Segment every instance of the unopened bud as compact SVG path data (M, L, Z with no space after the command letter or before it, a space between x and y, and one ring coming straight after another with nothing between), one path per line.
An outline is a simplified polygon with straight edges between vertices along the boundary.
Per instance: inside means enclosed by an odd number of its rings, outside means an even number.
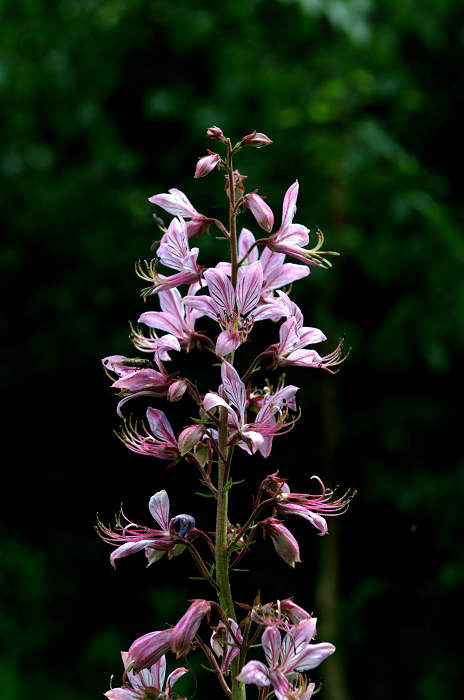
M219 127L214 126L214 127L209 128L206 133L207 137L215 139L221 139L224 143L226 140L222 131Z
M210 155L199 159L196 167L195 178L203 177L209 174L218 164L222 162L221 157L217 154L208 151Z
M263 198L255 193L250 193L244 196L244 201L246 205L251 211L260 227L269 232L272 230L274 222L274 217L272 211L268 205L264 202Z
M187 379L179 379L169 386L169 393L170 401L173 402L180 400L184 394L187 389L189 383Z
M241 142L241 146L251 146L257 148L261 148L265 146L269 145L273 143L265 134L261 133L255 131L251 134L244 137Z
M172 630L170 639L172 652L176 653L176 658L178 659L186 655L192 643L196 633L204 616L210 613L211 603L205 600L194 600L188 610Z
M182 457L187 453L191 451L194 446L200 441L203 436L204 432L204 426L196 424L187 427L183 430L179 436L178 442L180 453Z

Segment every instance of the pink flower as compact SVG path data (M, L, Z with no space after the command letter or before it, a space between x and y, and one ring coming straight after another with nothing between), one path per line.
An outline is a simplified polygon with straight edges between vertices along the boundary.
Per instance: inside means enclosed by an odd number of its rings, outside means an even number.
M119 430L116 434L128 449L139 454L172 461L172 466L179 460L180 454L177 440L171 426L164 413L160 410L152 408L147 408L147 418L152 434L150 435L144 424L142 426L146 435L137 433L137 423L133 424L132 419L126 420Z
M251 612L251 620L257 624L264 627L276 627L288 633L296 624L312 619L312 615L289 599L286 599L275 604L270 603L263 605L259 604L254 606Z
M149 502L149 509L152 516L160 526L160 530L139 526L124 517L126 524L121 524L120 518L117 519L115 528L116 532L105 526L98 519L98 527L101 532L96 531L104 541L117 547L110 556L111 565L116 569L114 561L144 549L148 560L148 566L161 558L165 552L169 551L172 557L174 549L176 555L182 552L185 546L179 543L179 539L183 539L195 530L195 521L192 516L184 514L169 518L169 499L166 491L162 490L153 495ZM180 531L175 531L174 527L177 523Z
M162 311L144 312L139 319L139 323L143 323L150 327L165 331L178 339L180 347L189 350L197 341L200 335L195 331L194 326L197 319L204 315L202 312L187 307L183 304L181 294L177 289L173 288L168 290L159 292L158 295ZM188 294L192 296L200 289L200 284L196 283L189 288ZM156 347L155 341L153 346Z
M211 296L204 295L198 296L186 296L183 300L184 304L219 322L222 331L217 340L216 347L216 353L221 357L233 351L247 339L252 321L251 317L260 297L263 278L261 264L257 262L239 270L236 290L225 273L215 269L208 269L204 275Z
M282 253L274 253L266 247L260 257L256 246L248 256L248 252L255 242L255 237L249 230L244 228L241 232L238 242L238 255L241 260L245 258L244 266L260 260L263 271L263 282L260 301L253 315L255 321L270 318L275 321L286 314L280 299L276 299L270 292L286 285L290 285L295 281L309 275L309 270L307 266L284 262L286 256ZM215 268L231 276L231 264L220 262Z
M213 633L210 640L211 647L217 656L222 656L221 671L228 675L231 662L240 652L240 646L243 642L243 638L238 625L233 619L228 618L230 631L221 620L217 627L213 627Z
M285 515L298 515L311 522L314 527L320 531L319 535L325 535L328 531L326 520L319 513L323 513L329 516L336 515L340 515L346 512L350 502L356 493L355 490L349 497L347 492L340 498L335 500L331 500L334 492L330 490L326 490L322 481L316 476L310 477L317 480L321 486L323 492L319 495L315 495L296 493L290 492L290 488L284 480L273 475L268 477L269 483L267 491L275 494L275 504L278 511Z
M268 534L272 537L275 548L280 557L294 569L296 563L300 563L299 548L297 541L286 527L277 518L270 517L257 524L263 527L264 532Z
M142 670L137 674L130 670L129 652L121 652L125 670L125 682L123 688L111 688L105 695L111 700L146 700L147 698L174 699L174 695L171 691L173 686L180 677L189 671L185 667L178 668L168 676L165 689L163 693L166 670L166 659L164 655L149 668Z
M111 387L121 389L118 395L123 397L116 408L118 413L122 418L121 409L122 405L136 396L153 396L158 397L167 395L170 386L175 380L172 375L168 375L163 366L162 361L163 354L170 350L180 351L181 347L177 338L172 335L166 335L156 341L154 362L143 358L132 359L117 355L106 357L102 361L106 371L112 371L120 377ZM158 367L159 372L154 368Z
M143 297L176 287L181 284L192 284L200 280L204 268L197 265L198 248L189 249L186 221L181 218L174 218L168 228L158 249L158 257L163 265L180 271L168 277L158 274L154 265L150 265L147 273L143 272L141 265L138 265L137 274L145 280L156 282L151 287L143 290Z
M279 330L280 342L270 347L273 354L275 365L284 367L290 365L314 368L324 369L335 375L339 370L332 370L329 368L341 364L348 357L349 351L342 359L342 351L344 338L341 338L337 347L334 351L326 356L320 356L315 350L303 349L307 344L321 341L325 338L320 330L313 328L298 328L298 321L293 317L282 324Z
M172 630L170 640L171 648L177 659L181 658L187 654L202 620L204 616L209 615L211 604L209 601L199 599L193 601L188 610Z
M272 684L277 700L293 699L308 700L314 691L314 683L309 683L300 676L300 672L310 670L318 666L321 662L335 651L335 647L329 643L310 644L315 633L317 619L313 618L296 626L285 635L283 642L280 631L274 627L267 628L262 634L262 644L265 654L267 665L259 661L251 661L244 666L237 678L240 682L257 684L261 688Z
M299 185L296 181L287 191L284 200L283 207L282 224L278 231L267 238L260 241L269 247L273 251L287 254L311 266L318 266L323 267L331 264L320 255L329 254L337 254L332 252L322 251L318 252L323 244L324 238L322 233L319 229L315 229L318 240L316 247L310 250L304 249L309 241L309 230L305 226L292 223L296 212L296 202L298 194Z
M246 414L247 399L245 386L234 367L224 360L221 367L222 389L227 398L228 402L218 394L210 392L204 397L203 406L206 412L217 406L222 406L226 408L229 414L229 429L233 432L230 438L231 442L239 438L247 444L252 453L259 449L267 457L270 452L273 437L290 424L284 423L285 413L282 409L285 403L292 400L299 387L291 385L284 387L274 395L266 397L253 423L247 423ZM279 420L274 419L277 413L279 416Z
M216 222L216 220L203 216L197 212L184 193L175 188L169 189L169 194L162 194L151 197L149 201L161 207L174 216L186 219L187 233L188 238L199 235L204 231L208 229L211 224Z

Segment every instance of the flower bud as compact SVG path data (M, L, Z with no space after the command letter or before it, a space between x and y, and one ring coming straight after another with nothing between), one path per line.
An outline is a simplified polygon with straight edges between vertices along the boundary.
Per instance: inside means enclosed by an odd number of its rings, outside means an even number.
M172 652L176 653L176 658L179 659L187 654L195 635L204 616L210 613L211 603L205 600L199 599L193 601L191 606L185 614L171 631L171 637L170 639Z
M251 146L257 148L261 148L265 146L269 145L273 143L266 135L262 133L257 133L256 131L251 134L244 137L241 142L241 146Z
M170 645L171 629L167 630L151 632L137 639L131 646L128 652L127 661L128 663L127 668L133 667L136 671L149 667L155 663L169 650Z
M199 159L196 167L195 178L203 177L209 174L218 164L222 162L221 157L217 154L208 151L210 155Z
M187 427L183 430L179 436L178 442L180 453L182 457L187 453L191 451L194 446L200 441L203 436L204 432L204 425L195 424Z
M287 563L294 568L296 562L300 562L299 547L296 540L287 528L278 520L276 518L270 517L260 523L266 533L272 537L275 548L280 557Z
M225 142L226 140L221 129L219 127L213 126L215 127L208 128L206 135L208 137L215 139L219 139Z
M274 217L272 211L260 196L255 193L249 193L244 196L245 205L250 209L260 227L269 232L272 230L274 222Z
M179 379L169 386L169 393L170 401L173 402L180 400L184 394L188 387L189 383L187 379Z

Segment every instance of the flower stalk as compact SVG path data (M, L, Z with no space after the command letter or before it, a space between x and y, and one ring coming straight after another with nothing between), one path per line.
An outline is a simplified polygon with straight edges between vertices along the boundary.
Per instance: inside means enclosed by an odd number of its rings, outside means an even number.
M313 669L336 649L329 643L313 644L317 620L291 600L261 605L258 593L252 606L235 602L229 576L255 545L255 535L259 532L273 543L276 554L293 569L300 560L298 543L287 526L287 519L295 515L304 518L323 536L328 530L325 517L345 513L353 494L336 499L320 480L320 495L292 492L285 478L275 472L264 477L243 525L232 528L228 516L235 448L269 459L274 440L291 430L300 415L296 398L299 388L279 377L275 390L267 379L264 387L251 387L250 379L259 373L260 361L269 357L272 369L294 365L336 372L342 360L340 342L336 349L324 357L306 346L326 340L321 330L304 325L303 313L289 296L293 282L309 275L309 267L327 267L321 231L316 230L317 246L307 249L309 229L294 222L299 185L296 181L285 193L281 227L273 234L274 214L262 196L245 190L245 176L234 169L233 156L244 147L262 148L273 143L264 133L252 132L234 146L218 127L209 128L206 135L228 149L224 158L213 150L198 160L194 178L206 177L215 171L225 171L225 189L229 202L228 225L197 212L184 193L174 188L149 199L174 217L167 227L156 217L162 237L153 247L158 256L136 267L137 274L152 285L142 290L142 298L158 300L161 310L143 312L138 321L148 327L148 336L131 326L131 339L139 353L150 354L152 358L111 355L102 362L120 398L117 410L125 422L116 433L126 448L140 455L169 462L169 469L183 461L198 468L200 483L215 504L215 532L211 532L212 522L200 531L192 515L169 516L169 500L165 489L156 493L149 501L149 509L159 528L140 526L120 515L113 530L98 521L99 536L115 548L110 557L111 564L136 552L144 552L149 565L189 552L201 578L210 584L218 600L195 599L178 622L140 636L123 655L124 668L123 685L105 693L110 700L176 700L171 685L188 670L182 667L171 673L164 689L165 655L170 652L180 659L201 649L227 698L245 700L247 685L256 684L260 700L274 695L278 700L309 699L317 687L303 672ZM178 371L168 372L165 363L176 362L181 353L204 347L214 354L221 375L215 386L201 387ZM187 426L177 426L175 410L169 417L159 407L150 406L146 413L148 428L122 413L127 402L143 396L153 403L191 401L198 413ZM208 268L201 264L201 248L192 246L190 240L208 231L215 225L229 245L228 259ZM241 365L240 346L250 339L256 323L270 321L279 323L278 340L266 349L260 348L246 371ZM245 227L237 236L237 217L248 209L267 237L258 239ZM266 662L246 659L260 638ZM206 644L199 631L215 615L210 644ZM194 329L202 316L216 324L212 332ZM202 548L214 561L212 565L203 559ZM287 254L301 264L284 262ZM242 620L237 612L247 611Z

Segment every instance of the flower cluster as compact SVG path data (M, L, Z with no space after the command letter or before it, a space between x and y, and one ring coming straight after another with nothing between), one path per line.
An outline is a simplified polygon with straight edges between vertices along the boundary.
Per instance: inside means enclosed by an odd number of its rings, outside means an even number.
M170 505L166 490L156 492L149 501L149 510L159 528L140 526L120 514L113 529L98 521L99 536L114 547L110 562L144 550L149 566L167 554L169 560L187 550L202 579L214 589L217 600L194 599L177 624L142 635L123 653L124 684L105 693L110 700L174 699L173 684L188 671L180 667L170 674L164 687L167 652L180 658L201 649L228 699L244 700L248 683L258 685L262 699L271 691L278 699L310 699L316 685L303 674L315 668L335 650L331 643L314 643L316 619L290 599L273 604L247 606L233 602L229 576L254 545L257 531L269 536L279 557L293 568L300 560L299 544L286 525L286 518L295 514L309 521L322 536L328 532L326 517L345 512L354 493L336 499L317 476L321 494L294 493L277 471L265 477L252 501L252 508L243 525L232 526L228 518L228 504L233 482L234 448L269 459L274 439L291 431L300 416L296 396L300 388L279 378L274 389L269 381L252 386L263 359L272 370L294 366L325 370L335 375L343 358L343 339L325 356L310 347L327 339L320 329L305 325L302 311L290 297L292 284L308 276L311 267L330 268L327 256L336 254L322 249L324 238L319 228L314 231L316 243L310 248L308 227L295 223L299 182L291 184L284 196L280 228L274 230L274 212L257 191L246 192L245 176L233 167L233 157L244 147L262 148L272 143L266 135L255 131L233 145L218 127L211 127L206 134L226 148L225 157L211 150L196 163L195 179L218 171L224 174L229 210L228 226L197 211L183 192L174 188L149 200L173 217L167 227L157 215L153 215L162 234L151 262L137 263L135 272L150 285L142 290L142 297L160 306L143 312L129 338L142 357L108 356L101 361L119 396L117 411L124 421L115 434L132 453L167 461L170 468L183 461L197 469L201 485L215 502L215 531L200 531L191 515L169 516ZM208 386L200 387L197 382L165 367L193 349L207 349L215 358ZM177 425L175 411L170 418L156 404L146 409L146 422L123 416L122 407L139 396L151 401L190 402L191 423ZM191 241L215 227L228 247L228 256L210 268L201 263L200 249ZM274 323L274 342L258 349L248 368L241 367L241 346L250 340L255 326L267 321ZM263 233L261 239L246 227L237 232L237 217L248 210ZM260 640L266 661L247 660L248 651ZM199 628L214 614L218 616L205 639ZM195 327L202 318L212 333ZM237 604L248 612L241 621L237 613Z

